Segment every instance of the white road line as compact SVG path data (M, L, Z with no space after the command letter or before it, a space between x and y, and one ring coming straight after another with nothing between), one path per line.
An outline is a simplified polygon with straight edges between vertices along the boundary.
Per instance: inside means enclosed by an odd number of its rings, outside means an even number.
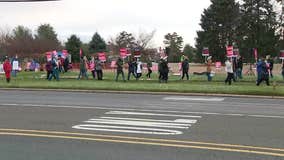
M121 120L104 120L96 119L92 120L93 119L86 121L83 122L87 123L104 124L124 125L131 126L136 126L153 127L168 128L183 129L187 129L192 125L188 124L184 124L166 123L148 122L131 121Z
M280 119L284 118L283 116L275 116L261 115L247 115L250 117L265 118L282 118Z
M166 113L173 113L192 114L207 115L228 116L243 117L247 116L249 117L253 117L253 115L243 114L236 114L224 113L206 112L194 112L182 111L164 110L158 110L154 108L150 109L146 109L130 108L103 107L95 107L77 106L59 105L53 105L35 104L0 104L0 106L7 106L26 107L31 107L50 108L62 108L81 109L90 109L107 110L111 110L130 111L136 111L147 112ZM266 115L257 118L267 118L280 119L284 119L284 116L272 115Z
M165 114L152 113L138 112L133 112L117 111L111 111L104 114L119 115L136 115L151 116L159 116L174 117L192 118L203 118L200 116L184 115L167 114Z
M195 97L183 97L171 96L169 97L164 97L163 100L167 100L170 101L168 100L175 101L209 101L216 102L220 102L225 100L225 98L213 98L205 97L207 98Z
M170 122L183 123L187 123L194 124L198 121L197 120L191 119L184 119L168 120L164 120L148 119L132 118L128 118L112 117L100 117L103 119L108 119L123 120L127 120L142 121L157 122L167 122L172 123Z
M88 130L99 131L115 132L128 133L146 134L164 135L179 135L183 133L183 132L175 130L170 130L151 128L133 127L115 126L99 125L85 124L81 124L83 125L78 125L71 127L74 129Z

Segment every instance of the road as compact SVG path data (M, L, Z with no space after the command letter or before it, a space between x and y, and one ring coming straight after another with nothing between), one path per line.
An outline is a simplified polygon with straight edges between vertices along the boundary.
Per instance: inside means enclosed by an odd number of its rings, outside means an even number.
M126 94L66 92L40 91L10 91L0 90L0 159L19 160L25 159L34 160L43 160L47 159L60 160L87 160L91 159L124 160L221 160L233 159L238 160L244 159L249 160L284 160L284 99L244 98L193 96Z

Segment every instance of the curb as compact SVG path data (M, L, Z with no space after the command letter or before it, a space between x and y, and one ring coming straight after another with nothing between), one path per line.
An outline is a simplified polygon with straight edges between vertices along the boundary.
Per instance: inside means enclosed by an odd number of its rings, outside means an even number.
M123 94L139 94L158 95L167 95L186 96L218 96L223 97L242 98L256 98L275 99L284 99L284 97L280 96L271 96L253 95L241 95L227 94L223 94L205 93L187 93L169 92L156 92L138 91L123 91L105 90L83 90L65 89L43 89L25 88L0 88L0 92L1 90L8 91L45 91L64 92L70 92L89 93L104 93Z

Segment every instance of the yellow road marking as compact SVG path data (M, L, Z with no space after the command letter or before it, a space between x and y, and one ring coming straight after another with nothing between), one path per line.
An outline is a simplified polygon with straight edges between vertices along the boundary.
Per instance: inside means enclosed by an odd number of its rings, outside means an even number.
M249 153L263 155L273 156L284 157L284 153L279 153L265 152L249 150L239 149L220 148L218 147L208 147L200 146L188 145L174 144L170 144L154 142L143 142L135 141L121 140L105 139L97 138L77 137L71 136L55 135L39 134L23 133L3 132L4 133L0 133L0 135L7 135L20 136L35 137L54 138L68 139L83 140L93 141L106 142L118 143L135 144L151 145L156 146L174 147L183 148L188 148L201 149L208 150L223 151L234 152L245 153Z
M251 146L241 145L228 144L218 143L199 142L193 141L186 141L176 140L160 139L146 138L134 137L124 136L106 135L95 134L79 133L66 132L52 131L35 130L31 130L13 129L1 129L0 127L0 133L1 131L16 132L31 132L36 133L55 134L60 134L78 136L89 136L96 137L111 138L115 138L133 140L140 140L151 141L164 142L179 143L188 144L205 145L223 147L244 148L245 149L254 149L271 151L275 151L284 152L284 149L278 148L260 147Z

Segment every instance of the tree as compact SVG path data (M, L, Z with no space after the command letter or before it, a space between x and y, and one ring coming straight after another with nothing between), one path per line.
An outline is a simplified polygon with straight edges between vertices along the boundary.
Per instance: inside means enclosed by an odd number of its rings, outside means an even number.
M265 56L266 54L270 54L274 56L278 53L276 45L280 37L276 33L278 23L276 19L276 14L274 10L273 11L273 6L269 0L243 0L243 5L241 6L241 10L242 16L239 31L239 40L238 44L240 45L241 52L246 52L248 53L244 56L248 59L253 59L252 52L252 48L257 48L260 56Z
M108 50L109 50L114 54L119 54L119 49L122 48L128 48L133 54L134 50L138 50L137 49L141 52L141 60L144 61L150 60L154 59L156 53L156 49L151 48L151 42L155 34L155 31L149 32L150 33L144 32L139 33L137 37L132 34L125 31L121 31L115 38L110 40L110 42L108 42Z
M173 34L169 33L166 35L165 36L164 44L166 45L166 52L168 55L168 60L171 62L177 62L181 59L179 59L181 55L181 50L183 46L182 47L183 43L183 38L180 36L175 32L171 33Z
M196 62L196 49L191 46L192 45L186 44L183 50L183 54L189 58L189 62Z
M1 56L3 58L5 54L9 53L8 52L7 49L9 48L7 48L9 44L8 42L10 41L12 37L11 33L9 29L0 28L0 58ZM1 58L0 59L1 61Z
M61 48L60 43L57 37L57 35L53 28L50 24L43 24L39 26L37 30L37 35L36 33L35 38L37 43L37 47L40 53L41 52L45 52L51 50L55 50Z
M69 37L65 45L66 50L68 50L68 51L72 56L73 61L74 61L78 62L80 59L80 51L82 44L81 40L75 35L71 35L70 38Z
M237 35L237 28L239 24L240 17L239 4L234 1L236 0L211 0L211 4L209 8L205 9L202 15L201 22L200 24L202 29L201 31L197 31L196 46L198 54L197 58L200 62L202 58L201 54L204 47L208 47L210 52L214 59L224 61L226 53L226 45L236 45L235 43L237 38L236 33Z
M120 34L116 37L115 42L119 48L132 48L136 47L135 38L132 33L128 33L125 31L120 32L122 33L118 33Z
M96 32L93 36L92 39L89 44L89 52L92 53L104 52L106 51L106 47L107 47L106 43L102 37Z
M7 48L7 52L15 54L24 54L25 56L29 54L31 54L35 52L34 45L34 38L32 32L29 28L22 26L16 26L12 31L11 39L10 37L7 42L8 44Z

